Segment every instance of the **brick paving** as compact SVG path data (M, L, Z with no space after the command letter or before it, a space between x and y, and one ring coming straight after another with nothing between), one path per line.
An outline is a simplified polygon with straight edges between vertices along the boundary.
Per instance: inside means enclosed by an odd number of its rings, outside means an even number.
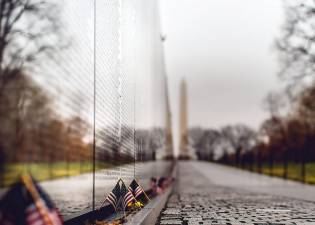
M315 225L315 202L300 200L288 197L284 197L267 194L251 192L234 188L215 185L198 171L187 163L180 163L178 170L178 177L174 192L169 199L166 207L161 213L157 224L162 225L166 224L181 225L195 224L238 225L244 224L253 225Z

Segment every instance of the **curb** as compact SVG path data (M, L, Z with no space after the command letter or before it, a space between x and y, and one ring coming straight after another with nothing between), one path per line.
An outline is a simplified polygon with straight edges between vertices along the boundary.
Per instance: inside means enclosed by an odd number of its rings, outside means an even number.
M157 219L159 216L167 201L169 196L171 193L173 188L171 186L163 195L159 196L158 196L152 200L140 211L131 218L131 220L124 224L129 225L151 225L156 223Z
M131 218L129 222L123 223L126 225L150 225L155 224L162 210L165 206L169 197L171 194L174 188L174 182L166 191L165 193L152 199L148 204ZM175 164L175 165L172 172L172 177L176 177L177 171L177 164Z

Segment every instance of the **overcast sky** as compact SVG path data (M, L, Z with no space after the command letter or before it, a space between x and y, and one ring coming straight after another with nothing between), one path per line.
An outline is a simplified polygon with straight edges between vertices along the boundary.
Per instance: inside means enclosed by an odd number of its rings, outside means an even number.
M179 84L182 77L186 78L188 85L189 125L201 125L205 127L220 127L227 124L244 123L254 128L258 127L267 114L262 107L262 101L268 91L276 89L280 86L280 82L277 78L276 74L278 70L277 55L274 49L274 40L279 34L284 18L282 0L161 0L160 4L161 12L162 29L167 38L165 45L165 54L171 97L175 127L178 127L178 114Z

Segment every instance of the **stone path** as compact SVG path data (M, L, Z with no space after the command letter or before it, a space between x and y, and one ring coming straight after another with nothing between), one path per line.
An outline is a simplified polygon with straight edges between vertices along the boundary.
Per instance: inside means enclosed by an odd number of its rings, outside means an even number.
M242 224L261 225L315 225L315 202L300 200L288 197L276 196L270 194L250 192L246 190L224 186L220 186L215 184L188 162L180 162L178 169L178 177L174 192L171 196L166 207L161 214L157 224L184 224L205 224L238 225ZM237 178L242 180L242 177Z

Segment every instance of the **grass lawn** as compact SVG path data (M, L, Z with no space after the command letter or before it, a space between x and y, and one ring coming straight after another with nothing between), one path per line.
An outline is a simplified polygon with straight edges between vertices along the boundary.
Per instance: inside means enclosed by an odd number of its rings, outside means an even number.
M288 179L296 180L298 181L302 181L302 169L301 164L292 163L288 163ZM265 174L274 176L279 177L283 177L284 171L283 164L282 164L277 163L273 165L272 173L270 170L268 164L263 164L262 167L262 173ZM311 162L313 163L308 163L306 164L305 173L305 182L311 184L315 184L315 162ZM255 171L258 172L258 168L255 168Z
M15 182L21 174L29 172L39 181L47 180L77 175L84 173L92 172L93 168L92 162L71 162L69 163L65 162L57 162L53 163L11 163L5 165L5 171L3 175L3 179L1 179L0 186L5 187L3 186L8 186ZM103 164L97 164L96 170L102 169L110 167L110 165L102 163Z

